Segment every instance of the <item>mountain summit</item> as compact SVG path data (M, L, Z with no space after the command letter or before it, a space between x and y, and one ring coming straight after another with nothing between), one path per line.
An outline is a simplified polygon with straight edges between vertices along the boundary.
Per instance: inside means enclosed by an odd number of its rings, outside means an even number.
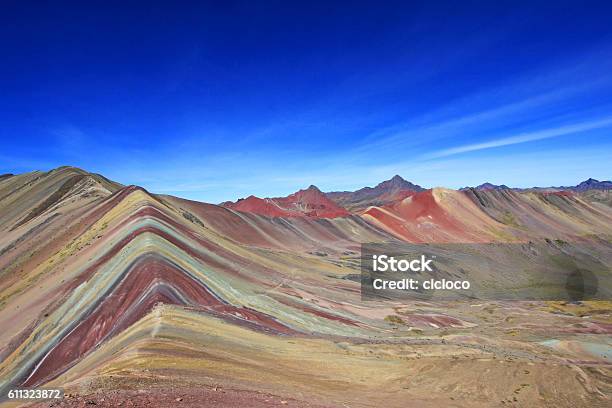
M541 187L535 187L524 189L515 189L518 191L545 191L549 192L562 191L569 191L573 192L582 193L589 191L608 191L612 190L612 181L607 180L603 181L598 180L593 178L589 178L585 180L574 186L563 186Z
M601 181L591 178L590 178L574 186L576 187L571 187L572 190L581 192L591 190L612 190L612 181Z
M511 188L503 184L501 185L497 185L487 182L484 183L475 187L473 187L475 190L481 191L502 190L507 190ZM465 187L461 189L459 190L468 190L472 187Z
M355 210L364 209L373 205L380 206L396 200L404 198L417 192L425 191L425 189L404 179L400 175L396 175L390 179L384 181L373 187L365 187L355 191L331 192L325 194L337 203L348 209Z
M370 190L382 191L386 192L408 190L417 192L424 191L422 187L414 184L404 179L398 175L394 175L391 179L384 181L380 183L375 187ZM357 191L360 191L370 189L369 186Z
M300 190L286 197L266 198L262 199L254 196L251 196L245 199L239 199L236 203L231 202L221 203L224 207L243 212L249 212L272 217L300 217L333 218L351 215L348 211L331 200L315 186L312 185L305 189Z

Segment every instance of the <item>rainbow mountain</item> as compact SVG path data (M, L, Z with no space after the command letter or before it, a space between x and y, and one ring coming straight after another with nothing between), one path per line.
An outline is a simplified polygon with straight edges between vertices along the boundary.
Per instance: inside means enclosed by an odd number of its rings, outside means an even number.
M145 395L158 406L174 405L178 399L186 406L267 406L405 406L487 406L531 400L530 406L607 406L611 393L610 371L612 320L610 302L414 302L362 301L358 281L360 244L366 242L457 243L536 242L542 245L595 245L603 251L602 262L610 262L612 207L584 192L495 189L427 189L395 179L380 188L326 195L314 186L286 197L266 199L250 198L235 203L209 204L149 192L137 186L126 186L74 167L61 167L53 171L0 176L0 394L17 387L61 387L67 391L66 404L78 406L83 398L103 406L114 398L137 401Z

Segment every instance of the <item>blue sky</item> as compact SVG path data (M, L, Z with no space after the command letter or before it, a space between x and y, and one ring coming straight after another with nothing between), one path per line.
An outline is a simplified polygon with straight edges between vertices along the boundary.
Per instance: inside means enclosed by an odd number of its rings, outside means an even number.
M356 189L398 175L424 186L462 187L487 181L519 187L574 184L589 177L609 179L612 160L612 6L602 2L414 2L308 2L264 1L182 2L179 8L175 2L49 2L3 1L0 28L0 173L44 170L71 164L127 184L139 184L151 191L215 202L251 195L279 196L316 183L323 191Z

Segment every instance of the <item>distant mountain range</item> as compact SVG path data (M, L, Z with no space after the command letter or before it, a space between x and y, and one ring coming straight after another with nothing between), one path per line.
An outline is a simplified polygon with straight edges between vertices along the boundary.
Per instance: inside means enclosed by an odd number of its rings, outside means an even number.
M475 187L465 187L459 190L467 190L473 188L480 191L512 189L516 191L564 191L583 192L591 190L612 190L612 181L601 181L591 178L590 178L574 186L546 187L518 188L512 188L505 185L497 185L487 182Z
M240 211L255 213L272 217L285 217L306 216L322 218L332 218L349 215L348 211L329 198L315 186L312 185L306 189L297 192L286 197L268 198L259 198L252 195L244 199L240 199L235 202L226 202L221 204L225 207Z
M490 183L487 182L473 188L480 191L498 190L502 190L511 189L511 188L505 185L497 185ZM460 191L468 190L472 188L473 187L465 187L460 189Z
M568 190L580 192L583 192L591 190L612 190L612 181L599 181L593 178L589 178L575 186L563 187L552 187L561 190Z
M232 202L230 201L219 204L225 207L238 211L249 212L272 217L296 217L303 216L323 218L333 218L347 215L351 213L362 213L367 211L369 207L384 207L401 201L418 193L429 191L421 186L408 181L396 174L392 179L384 181L373 187L364 187L355 191L338 191L323 193L314 185L286 197L262 198L252 196ZM566 194L581 193L591 201L610 203L611 181L600 181L590 178L575 186L553 187L513 188L503 185L497 185L487 182L475 187L465 187L458 190L463 192L476 191L498 191L509 190L517 192L532 192Z
M316 186L312 185L308 188L297 192L286 197L268 198L260 198L252 196L232 202L220 203L225 207L240 211L251 212L269 216L314 216L324 218L331 218L347 215L352 212L363 210L370 206L384 205L407 197L415 193L425 191L423 187L407 181L398 175L388 180L380 183L374 187L365 187L355 191L330 192L326 193L321 192Z

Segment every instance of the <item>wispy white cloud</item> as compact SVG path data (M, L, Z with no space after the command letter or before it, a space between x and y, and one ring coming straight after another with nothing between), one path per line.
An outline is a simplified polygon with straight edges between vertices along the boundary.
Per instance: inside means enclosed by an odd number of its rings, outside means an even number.
M66 124L58 128L54 129L50 132L55 138L57 144L57 148L63 151L71 151L80 148L83 144L87 142L88 136L81 129L76 126L72 124Z
M424 158L439 158L464 153L493 148L511 145L546 139L607 127L612 125L612 115L605 118L552 128L544 129L531 132L527 132L512 136L495 139L480 143L468 144L447 149L438 150L424 156Z
M436 149L442 140L446 144L477 140L488 134L496 134L506 129L531 129L544 126L553 121L571 120L571 116L579 117L585 115L593 116L607 112L601 104L592 104L598 93L609 93L612 85L608 72L612 64L604 55L610 55L608 48L592 50L588 53L526 72L497 85L476 89L435 108L421 113L407 113L406 118L375 130L362 139L364 143L354 146L352 153L356 155L367 155L373 150L394 153L404 151L425 153ZM567 110L572 103L583 110ZM418 106L419 97L415 96L415 106Z

